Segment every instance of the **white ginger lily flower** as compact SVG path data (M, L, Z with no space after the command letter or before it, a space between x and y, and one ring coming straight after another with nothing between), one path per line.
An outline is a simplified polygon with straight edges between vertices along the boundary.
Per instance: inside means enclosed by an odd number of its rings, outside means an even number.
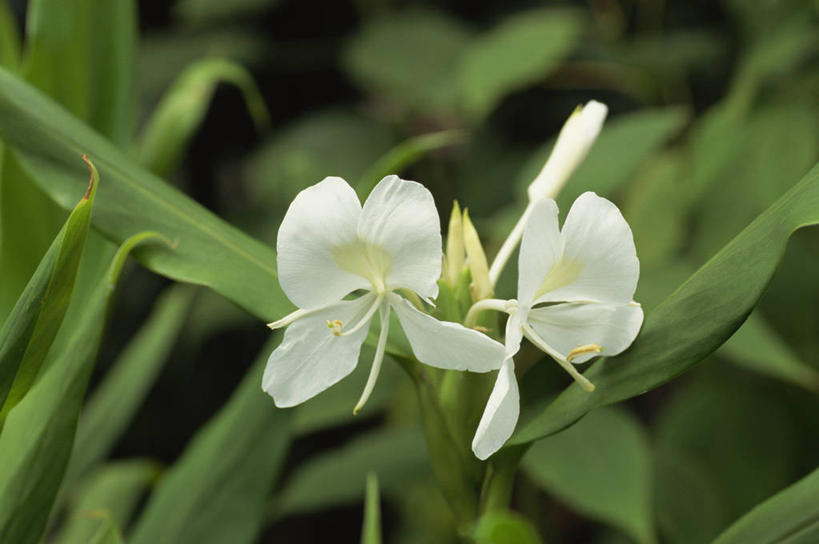
M506 355L471 446L477 458L485 459L499 449L513 433L519 414L519 393L514 371L513 359L524 337L551 356L588 392L595 387L572 366L584 362L604 351L606 355L616 355L630 346L640 329L643 319L642 307L632 300L639 274L639 264L630 228L615 204L590 192L585 192L573 203L561 232L558 227L558 207L552 199L541 200L534 208L524 231L519 258L518 298L511 300L488 299L474 304L466 323L472 322L479 311L489 309L509 313L505 338Z
M389 176L379 182L362 206L354 190L342 178L330 177L300 192L291 204L280 227L277 240L279 282L284 292L299 309L268 326L274 329L287 326L282 343L271 354L264 372L262 387L280 407L290 407L302 403L336 383L354 370L372 319L379 313L381 327L370 375L355 412L363 406L373 389L384 356L389 328L389 313L394 310L416 356L422 362L439 368L485 372L498 368L503 358L504 347L487 336L458 324L439 321L418 310L395 291L410 291L427 300L437 296L442 259L442 244L439 219L431 193L419 183ZM346 295L360 291L366 292L351 300L345 300Z

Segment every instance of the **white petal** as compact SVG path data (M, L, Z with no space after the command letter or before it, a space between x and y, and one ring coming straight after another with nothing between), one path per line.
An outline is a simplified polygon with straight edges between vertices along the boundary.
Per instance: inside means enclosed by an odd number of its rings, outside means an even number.
M472 442L472 450L478 459L485 460L499 449L507 441L514 431L519 415L519 392L514 371L514 362L508 357L499 371L494 388L490 396Z
M392 260L387 276L387 283L390 289L401 287L411 289L423 297L436 298L438 291L437 280L441 277L442 243L440 223L432 195L424 186L416 182L403 180L393 175L384 178L376 186L365 202L358 229L359 237L367 243L385 250Z
M534 202L543 198L555 198L560 190L586 155L599 134L608 111L607 105L591 100L581 110L573 113L563 126L550 156L537 178L533 181L528 189L529 199Z
M370 284L365 278L340 268L337 261L337 248L354 245L357 237L357 228L361 211L361 205L354 191L342 178L330 177L300 192L291 204L279 229L277 241L279 282L287 297L300 308L316 308L341 300L345 295L359 288L369 288Z
M613 203L589 191L577 198L569 212L562 231L564 242L564 255L557 268L565 267L568 273L564 275L569 283L564 282L541 297L537 301L592 301L614 304L625 304L632 300L639 275L639 264L631 230L619 210Z
M453 322L440 321L418 310L405 300L393 294L390 298L390 302L395 310L405 334L418 360L426 364L444 369L467 370L474 372L486 372L499 368L504 359L504 346L482 333Z
M558 222L558 207L554 200L544 199L534 206L526 225L523 236L519 256L518 299L523 305L528 305L533 301L538 290L561 257L563 252L563 239L560 234Z
M638 304L613 305L590 303L567 303L532 309L529 313L528 322L538 335L565 358L576 346L588 344L597 344L603 348L601 355L606 356L616 355L629 347L639 332L643 319L643 310ZM592 353L578 356L571 361L578 364L597 356Z
M320 310L291 324L285 331L283 341L273 352L268 360L263 376L262 389L273 397L276 405L280 407L290 407L300 404L333 385L352 372L357 363L361 346L367 335L369 326L365 326L350 335L336 337L327 325L327 321L341 321L343 325L353 324L365 314L375 301L375 295L366 295L352 301L343 301Z

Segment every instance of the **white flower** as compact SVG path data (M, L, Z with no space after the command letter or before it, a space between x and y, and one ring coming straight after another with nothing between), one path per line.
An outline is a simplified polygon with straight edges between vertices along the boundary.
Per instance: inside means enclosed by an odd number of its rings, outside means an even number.
M419 311L396 291L413 292L426 300L437 297L442 258L442 245L438 215L430 192L420 184L389 175L379 182L362 207L353 189L341 178L329 177L299 193L290 206L280 228L277 241L279 282L285 294L300 309L270 325L273 329L289 325L279 346L270 356L264 373L262 387L280 407L290 407L305 401L331 386L352 372L374 316L379 313L381 329L369 378L355 411L361 408L371 392L379 372L387 341L390 311L394 310L417 358L424 363L441 368L485 372L498 368L503 358L503 346L483 334L455 323L441 322ZM353 299L344 298L353 293L364 293Z
M519 414L519 396L512 358L518 350L524 337L551 356L588 391L595 387L574 368L573 364L585 362L599 353L616 356L633 342L642 324L643 314L641 307L632 300L639 274L639 264L630 228L615 205L591 192L585 192L574 202L561 232L558 227L557 203L547 198L534 207L524 232L519 258L518 299L505 301L491 299L475 303L467 319L468 324L480 310L491 309L508 313L505 342L506 355L471 446L477 458L486 459L501 447L513 433Z

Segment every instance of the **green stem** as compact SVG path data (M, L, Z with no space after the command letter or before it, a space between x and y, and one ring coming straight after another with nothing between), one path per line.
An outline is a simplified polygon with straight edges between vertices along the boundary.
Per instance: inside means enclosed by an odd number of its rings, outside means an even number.
M482 504L481 513L499 510L509 510L514 482L519 462L528 449L529 444L504 448L490 459L490 465L486 473L482 493Z

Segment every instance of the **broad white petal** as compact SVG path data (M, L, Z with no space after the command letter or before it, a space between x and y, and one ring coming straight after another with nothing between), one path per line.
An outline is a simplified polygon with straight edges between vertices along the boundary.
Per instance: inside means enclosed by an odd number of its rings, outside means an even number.
M614 204L592 192L585 192L575 201L567 216L562 232L564 240L564 251L562 261L556 268L566 267L565 281L573 281L555 287L537 301L591 301L614 304L625 304L632 300L639 276L639 264L631 230L619 210Z
M436 298L438 291L437 281L440 277L442 260L442 243L440 223L432 195L424 186L416 182L403 180L393 175L384 178L377 184L365 202L358 229L359 237L367 244L385 250L391 259L387 275L387 284L390 289L401 287L411 289L423 297Z
M343 301L320 310L291 324L285 331L283 341L273 352L269 358L263 376L262 389L273 397L276 405L280 407L290 407L300 404L333 385L352 372L357 363L361 346L367 335L369 327L365 325L355 332L346 336L336 336L327 325L328 321L341 321L343 325L353 324L365 314L375 301L375 296L370 294L351 301Z
M418 360L428 365L444 369L467 370L474 372L487 372L499 368L504 359L504 346L486 335L453 322L440 321L418 310L405 300L393 294L390 298L390 302L395 310L405 334Z
M472 450L479 459L484 460L500 449L513 433L519 416L519 392L514 371L514 364L511 358L507 358L504 362L498 373L495 385L488 401L472 442Z
M523 304L528 305L533 301L537 292L549 274L560 260L563 252L563 239L560 234L558 220L558 207L554 200L544 199L534 206L526 225L521 244L519 256L518 289L518 300Z
M643 310L638 304L614 305L591 303L567 303L532 309L529 313L528 322L538 335L565 358L578 345L597 344L602 347L602 356L616 355L629 347L638 334L643 321ZM589 360L598 354L590 353L575 357L572 362L576 364Z
M277 239L277 264L280 285L290 300L301 308L316 308L341 300L345 295L359 288L369 288L370 284L365 278L340 268L337 259L338 249L355 245L361 205L354 191L342 178L330 177L300 192L291 204L282 222Z

